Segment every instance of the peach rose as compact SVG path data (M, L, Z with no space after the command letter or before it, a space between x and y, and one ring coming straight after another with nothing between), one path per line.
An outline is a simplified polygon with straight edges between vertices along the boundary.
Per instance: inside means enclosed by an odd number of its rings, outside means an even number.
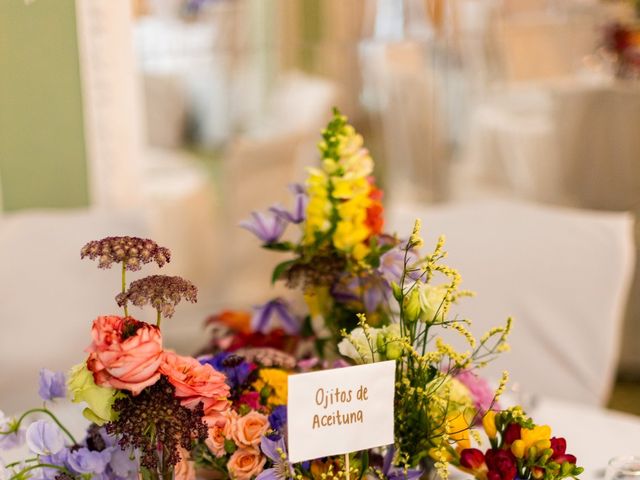
M88 369L93 373L96 384L130 391L135 395L139 394L143 389L155 383L160 377L159 369L163 357L162 340L160 330L155 326L135 320L131 317L103 316L98 318L93 322L92 331L93 343L85 350L90 354L87 363Z
M194 358L181 356L167 350L160 368L161 373L168 377L169 382L176 388L175 395L180 399L183 406L193 409L199 402L203 403L205 415L225 412L229 407L228 397L230 390L224 374L217 371L209 364L201 364Z
M203 419L208 427L208 437L205 441L205 443L211 452L218 458L226 454L224 446L225 440L231 436L233 425L235 418L230 414L233 413L237 417L236 411L230 410L222 414L217 413L203 417Z
M241 447L233 453L228 462L227 465L228 470L232 479L237 480L249 480L263 471L266 459L257 448L251 447Z
M233 438L236 443L241 446L255 446L259 445L262 437L267 431L269 427L268 417L256 411L251 411L251 412L238 418L233 434Z
M189 452L185 448L179 447L180 459L179 463L175 466L174 473L174 480L195 480L196 474L194 463L190 458Z

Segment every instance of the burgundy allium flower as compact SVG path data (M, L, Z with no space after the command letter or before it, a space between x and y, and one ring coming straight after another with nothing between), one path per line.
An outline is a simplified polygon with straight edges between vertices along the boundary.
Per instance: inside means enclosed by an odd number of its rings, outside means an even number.
M284 352L271 348L248 348L236 350L234 353L244 358L248 362L256 363L265 367L278 367L286 369L293 369L296 365L296 361L294 357Z
M82 247L81 252L81 258L87 257L92 260L99 260L98 268L111 268L113 263L124 263L127 270L134 271L140 270L143 264L154 262L160 267L169 262L171 255L170 251L166 248L158 246L157 243L149 239L145 239L136 237L123 236L121 237L107 237L103 239L89 242Z
M113 408L118 414L118 419L105 425L108 434L119 438L118 443L123 449L134 448L140 450L142 466L155 471L158 467L158 449L163 450L165 462L170 465L177 465L181 458L178 446L191 452L193 439L203 441L208 437L208 429L203 420L204 412L202 404L197 405L195 409L189 409L181 405L179 400L175 395L175 388L163 376L156 384L143 390L139 395L134 396L126 392L114 402ZM154 428L149 428L152 423Z
M131 283L127 291L116 296L116 301L119 306L123 306L130 302L134 305L140 307L149 304L166 318L170 317L174 314L176 305L183 299L189 302L193 303L197 302L197 288L190 282L178 276L153 275L135 281Z
M495 449L489 449L485 454L485 462L489 470L487 477L488 480L514 480L517 473L517 464L514 456L509 450Z

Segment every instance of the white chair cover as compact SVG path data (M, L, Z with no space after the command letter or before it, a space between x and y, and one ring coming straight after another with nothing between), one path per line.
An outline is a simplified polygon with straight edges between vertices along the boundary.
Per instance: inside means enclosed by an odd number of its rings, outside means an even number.
M521 204L492 202L432 207L421 205L400 205L390 210L390 227L405 237L410 233L414 219L421 218L427 244L434 243L439 234L446 234L447 263L459 269L464 279L463 287L477 292L477 297L464 300L451 311L474 321L473 330L477 334L504 321L510 315L516 319L511 340L512 350L488 367L488 373L496 378L503 369L510 370L512 382L517 382L524 392L547 395L590 404L604 404L608 398L616 370L624 311L634 263L633 222L631 215L624 213L600 213Z

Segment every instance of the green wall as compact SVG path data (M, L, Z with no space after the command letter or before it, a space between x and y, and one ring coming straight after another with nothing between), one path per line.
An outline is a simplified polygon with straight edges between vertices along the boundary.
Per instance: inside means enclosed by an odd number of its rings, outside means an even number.
M85 206L89 203L80 78L75 19L75 0L36 0L27 6L23 0L0 0L0 177L2 193L2 204L5 211L49 207L64 208Z

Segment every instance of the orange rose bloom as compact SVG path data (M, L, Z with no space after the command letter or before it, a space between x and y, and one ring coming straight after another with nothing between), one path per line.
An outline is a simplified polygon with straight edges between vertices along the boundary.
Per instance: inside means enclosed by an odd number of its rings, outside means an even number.
M93 373L96 384L131 391L135 396L145 388L154 384L160 377L159 369L163 355L161 331L155 326L135 320L131 317L103 316L98 318L93 322L92 331L93 343L85 350L90 353L87 363L88 369Z
M161 373L167 377L169 381L176 389L175 396L180 399L183 406L193 409L199 402L203 403L205 415L225 412L229 407L228 397L230 390L224 374L215 370L208 364L202 365L194 358L181 356L168 350L164 356L164 360L160 367Z
M241 447L232 454L227 464L228 471L234 480L249 480L260 473L264 468L266 461L266 457L263 456L257 448L251 447Z
M241 446L259 446L262 436L266 433L269 428L268 417L256 411L252 411L244 416L239 417L235 423L235 428L233 432L233 438L236 443Z

